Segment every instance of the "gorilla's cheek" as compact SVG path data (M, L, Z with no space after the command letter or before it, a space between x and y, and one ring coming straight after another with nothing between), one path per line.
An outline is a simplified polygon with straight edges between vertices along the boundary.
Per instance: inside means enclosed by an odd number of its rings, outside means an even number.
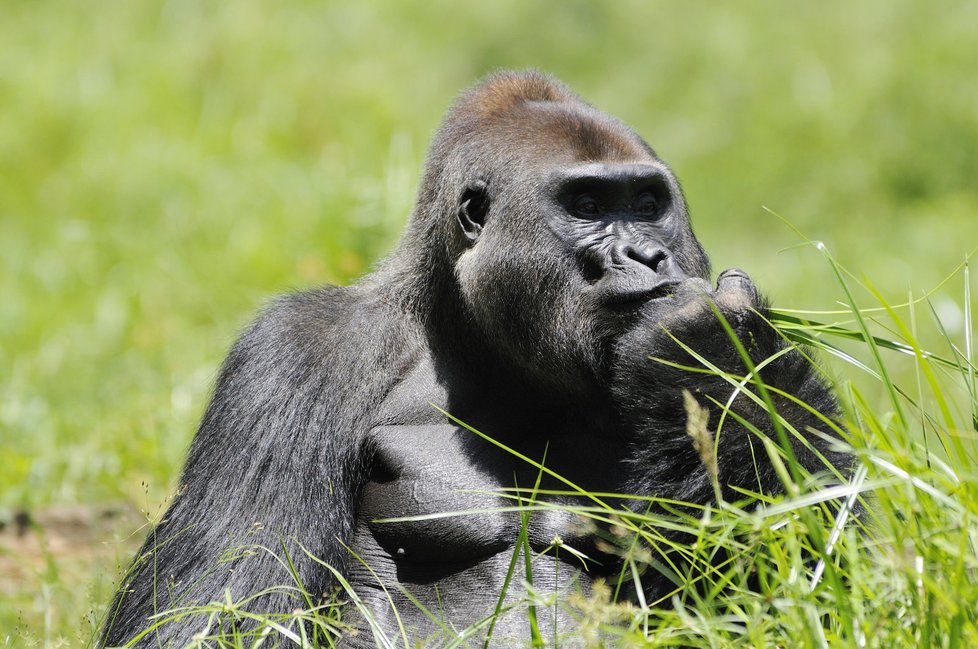
M593 333L583 297L587 286L570 260L554 254L553 245L515 247L512 239L504 243L486 237L476 246L463 253L456 264L456 275L467 312L487 339L535 366L552 370L571 363L576 364L593 361Z

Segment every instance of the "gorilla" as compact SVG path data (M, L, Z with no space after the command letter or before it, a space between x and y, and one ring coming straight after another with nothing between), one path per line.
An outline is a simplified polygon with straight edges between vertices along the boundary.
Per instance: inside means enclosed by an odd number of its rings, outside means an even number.
M349 287L330 286L277 299L231 348L191 448L173 502L126 574L107 614L100 644L182 647L206 626L206 618L190 617L157 625L150 616L179 607L249 598L248 610L283 614L305 605L288 584L327 598L344 580L359 597L359 606L345 608L346 646L372 646L404 634L410 644L436 644L475 624L472 643L526 644L533 621L519 606L523 567L512 577L514 561L529 562L536 592L587 592L597 578L615 578L622 562L598 542L603 530L569 510L581 501L568 484L595 493L620 493L706 504L743 493L785 491L758 438L768 436L808 471L844 479L851 462L821 415L834 416L837 403L808 361L769 325L763 301L745 272L729 269L711 283L709 259L691 230L686 204L676 177L643 139L623 123L595 109L558 81L533 71L495 73L459 97L433 138L413 213L398 247L376 270ZM688 435L684 391L708 411L715 431L723 405L730 401L712 474ZM728 376L691 371L705 365L739 377L760 375L781 418L731 383ZM572 616L557 609L533 618L566 634L574 628ZM668 593L671 583L646 574L646 596ZM540 507L520 509L530 489Z

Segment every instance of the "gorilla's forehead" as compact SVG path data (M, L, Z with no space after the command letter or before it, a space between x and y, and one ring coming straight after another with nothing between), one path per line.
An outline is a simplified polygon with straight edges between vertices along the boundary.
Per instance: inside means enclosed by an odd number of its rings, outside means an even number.
M660 161L655 159L633 162L629 161L619 162L585 162L578 164L559 166L554 166L550 173L550 177L555 181L570 180L598 177L620 182L639 183L651 179L671 175L668 167Z

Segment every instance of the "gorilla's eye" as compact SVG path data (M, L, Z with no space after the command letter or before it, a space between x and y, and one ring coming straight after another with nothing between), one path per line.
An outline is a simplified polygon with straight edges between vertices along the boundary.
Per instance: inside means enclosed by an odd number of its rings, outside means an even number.
M576 215L588 217L597 216L600 212L600 204L593 195L584 193L577 196L573 202L573 210Z
M655 196L650 192L643 192L636 200L634 209L637 214L648 216L654 215L658 209L658 202Z

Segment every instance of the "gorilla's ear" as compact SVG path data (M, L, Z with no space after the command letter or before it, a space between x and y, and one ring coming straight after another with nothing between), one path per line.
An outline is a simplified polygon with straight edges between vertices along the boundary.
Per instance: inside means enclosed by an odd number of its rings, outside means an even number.
M481 234L489 208L488 185L480 179L467 185L460 198L457 216L458 221L464 235L470 242L475 243Z

